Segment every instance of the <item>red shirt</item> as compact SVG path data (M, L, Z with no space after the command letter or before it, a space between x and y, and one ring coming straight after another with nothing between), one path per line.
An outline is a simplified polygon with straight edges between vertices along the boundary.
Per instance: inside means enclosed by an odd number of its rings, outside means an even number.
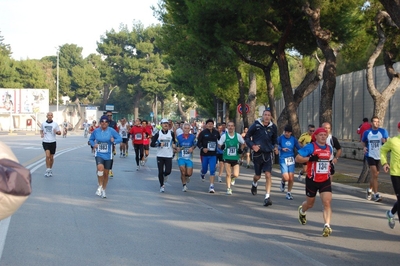
M313 154L318 155L319 159L318 163L314 161L312 162L307 162L307 177L312 179L313 181L318 182L323 182L329 179L330 177L330 164L329 160L331 155L331 150L329 145L325 145L325 149L324 149L320 147L314 142L312 142L313 146L314 146L314 150Z
M144 137L145 135L143 142L144 145L148 145L150 144L150 140L149 139L151 138L152 134L152 127L151 125L147 125L145 128L145 132Z
M135 126L137 125L133 126L132 127L130 131L131 137L132 135L133 144L143 144L143 140L145 137L145 135L146 129L141 126Z
M364 132L372 127L370 123L368 122L364 122L364 123L360 125L360 126L357 130L357 134L360 134L360 140L361 142Z

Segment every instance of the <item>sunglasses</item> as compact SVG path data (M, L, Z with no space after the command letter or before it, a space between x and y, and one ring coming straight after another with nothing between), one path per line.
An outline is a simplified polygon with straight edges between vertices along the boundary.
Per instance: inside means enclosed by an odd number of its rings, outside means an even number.
M104 123L108 123L108 120L102 120L99 122Z
M311 132L315 132L315 130L308 130Z

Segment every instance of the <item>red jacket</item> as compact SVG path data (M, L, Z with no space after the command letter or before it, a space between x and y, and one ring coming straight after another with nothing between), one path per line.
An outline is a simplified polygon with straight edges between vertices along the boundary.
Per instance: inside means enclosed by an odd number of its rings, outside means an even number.
M360 140L361 142L364 132L372 127L370 123L368 122L364 122L364 123L360 125L360 126L357 130L357 134L360 134Z

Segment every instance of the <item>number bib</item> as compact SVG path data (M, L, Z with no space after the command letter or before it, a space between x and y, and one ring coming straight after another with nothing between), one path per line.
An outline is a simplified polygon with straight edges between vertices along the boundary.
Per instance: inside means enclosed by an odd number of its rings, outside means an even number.
M330 165L329 161L319 161L321 162L316 162L316 173L319 174L327 174L329 170L329 163Z
M138 140L142 140L142 134L140 133L136 133L135 135L135 139Z
M126 131L122 131L121 134L122 139L123 138L127 138L127 132Z
M108 151L108 144L106 143L99 143L98 146L98 152L103 153L107 153Z
M372 150L379 149L380 145L380 142L382 141L378 140L370 140L370 149Z
M159 141L162 143L163 143L163 147L168 148L170 147L170 139L163 139Z
M189 158L191 157L191 153L189 153L189 149L191 148L185 147L184 148L183 147L181 151L182 155L182 158Z
M216 149L216 142L208 142L207 145L207 149L210 151L215 151Z
M227 155L230 156L236 156L237 154L237 148L235 147L228 147L227 150Z
M293 165L295 162L294 157L287 157L289 158L285 158L285 162L287 166Z

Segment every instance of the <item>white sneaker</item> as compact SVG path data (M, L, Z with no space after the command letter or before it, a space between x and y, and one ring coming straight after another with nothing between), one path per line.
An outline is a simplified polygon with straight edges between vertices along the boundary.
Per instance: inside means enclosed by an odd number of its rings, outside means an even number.
M47 169L44 175L44 177L49 177L49 171Z
M140 165L143 166L144 166L144 160L142 160L141 162L140 160Z
M182 191L185 192L187 191L187 187L188 186L184 185Z
M98 189L97 189L95 194L98 196L101 196L102 186L98 186Z
M209 193L215 193L214 186L212 185L210 185L209 189Z
M160 193L164 193L165 192L165 188L164 187L160 187Z
M101 192L101 198L106 198L106 193L104 189L102 189Z
M220 182L222 182L222 177L220 176L218 176L218 182L222 183Z
M48 173L48 176L51 177L53 176L52 170L50 169Z
M232 179L231 177L231 185L235 185L235 180L237 179L233 177Z

